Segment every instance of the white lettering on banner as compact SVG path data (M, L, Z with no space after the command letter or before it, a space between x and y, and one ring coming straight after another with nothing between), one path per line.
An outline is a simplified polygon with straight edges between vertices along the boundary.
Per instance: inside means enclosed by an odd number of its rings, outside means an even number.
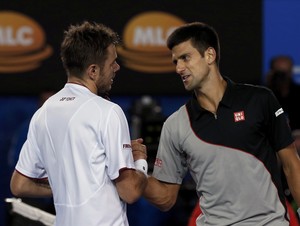
M137 26L135 29L134 34L133 46L144 45L164 46L165 46L166 42L166 39L170 33L174 30L174 28L168 29L166 33L167 34L164 38L164 33L163 28L159 27L141 27Z
M32 38L33 31L31 27L25 26L23 26L14 31L12 27L0 27L0 45L7 46L18 46L16 45L27 46L32 45L34 40Z

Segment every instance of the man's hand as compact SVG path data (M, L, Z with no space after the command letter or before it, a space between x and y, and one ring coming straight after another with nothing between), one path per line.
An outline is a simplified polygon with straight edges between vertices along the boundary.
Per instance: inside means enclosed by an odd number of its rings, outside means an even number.
M132 151L134 161L136 169L143 172L147 177L148 169L148 165L146 160L147 158L147 151L146 147L143 143L143 139L141 138L137 138L139 139L133 140L131 141Z
M146 145L143 144L143 139L141 138L137 138L139 139L133 140L131 141L132 151L134 161L135 161L139 159L145 159L146 161L147 157L147 150Z

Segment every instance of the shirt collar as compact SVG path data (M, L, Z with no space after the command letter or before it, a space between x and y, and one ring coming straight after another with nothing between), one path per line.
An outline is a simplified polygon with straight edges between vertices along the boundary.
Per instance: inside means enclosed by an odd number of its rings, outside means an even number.
M227 83L227 86L223 96L220 102L219 107L224 106L230 108L232 105L234 96L234 92L233 91L235 87L235 83L227 77L223 77ZM191 101L193 111L196 113L197 117L206 112L206 110L200 106L200 105L198 102L195 94L193 94Z

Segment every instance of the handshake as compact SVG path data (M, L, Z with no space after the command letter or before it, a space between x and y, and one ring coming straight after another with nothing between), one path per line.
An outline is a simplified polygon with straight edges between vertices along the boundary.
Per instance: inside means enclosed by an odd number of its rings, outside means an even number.
M132 151L134 162L136 170L138 170L142 172L147 176L148 176L148 164L146 160L147 158L147 150L146 145L143 144L143 139L141 138L137 138L139 139L133 140L131 141Z

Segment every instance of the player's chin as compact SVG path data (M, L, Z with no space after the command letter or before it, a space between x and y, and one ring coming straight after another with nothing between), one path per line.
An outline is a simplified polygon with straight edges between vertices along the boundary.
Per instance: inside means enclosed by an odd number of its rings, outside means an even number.
M192 91L193 89L193 88L189 86L184 84L184 87L186 91Z

